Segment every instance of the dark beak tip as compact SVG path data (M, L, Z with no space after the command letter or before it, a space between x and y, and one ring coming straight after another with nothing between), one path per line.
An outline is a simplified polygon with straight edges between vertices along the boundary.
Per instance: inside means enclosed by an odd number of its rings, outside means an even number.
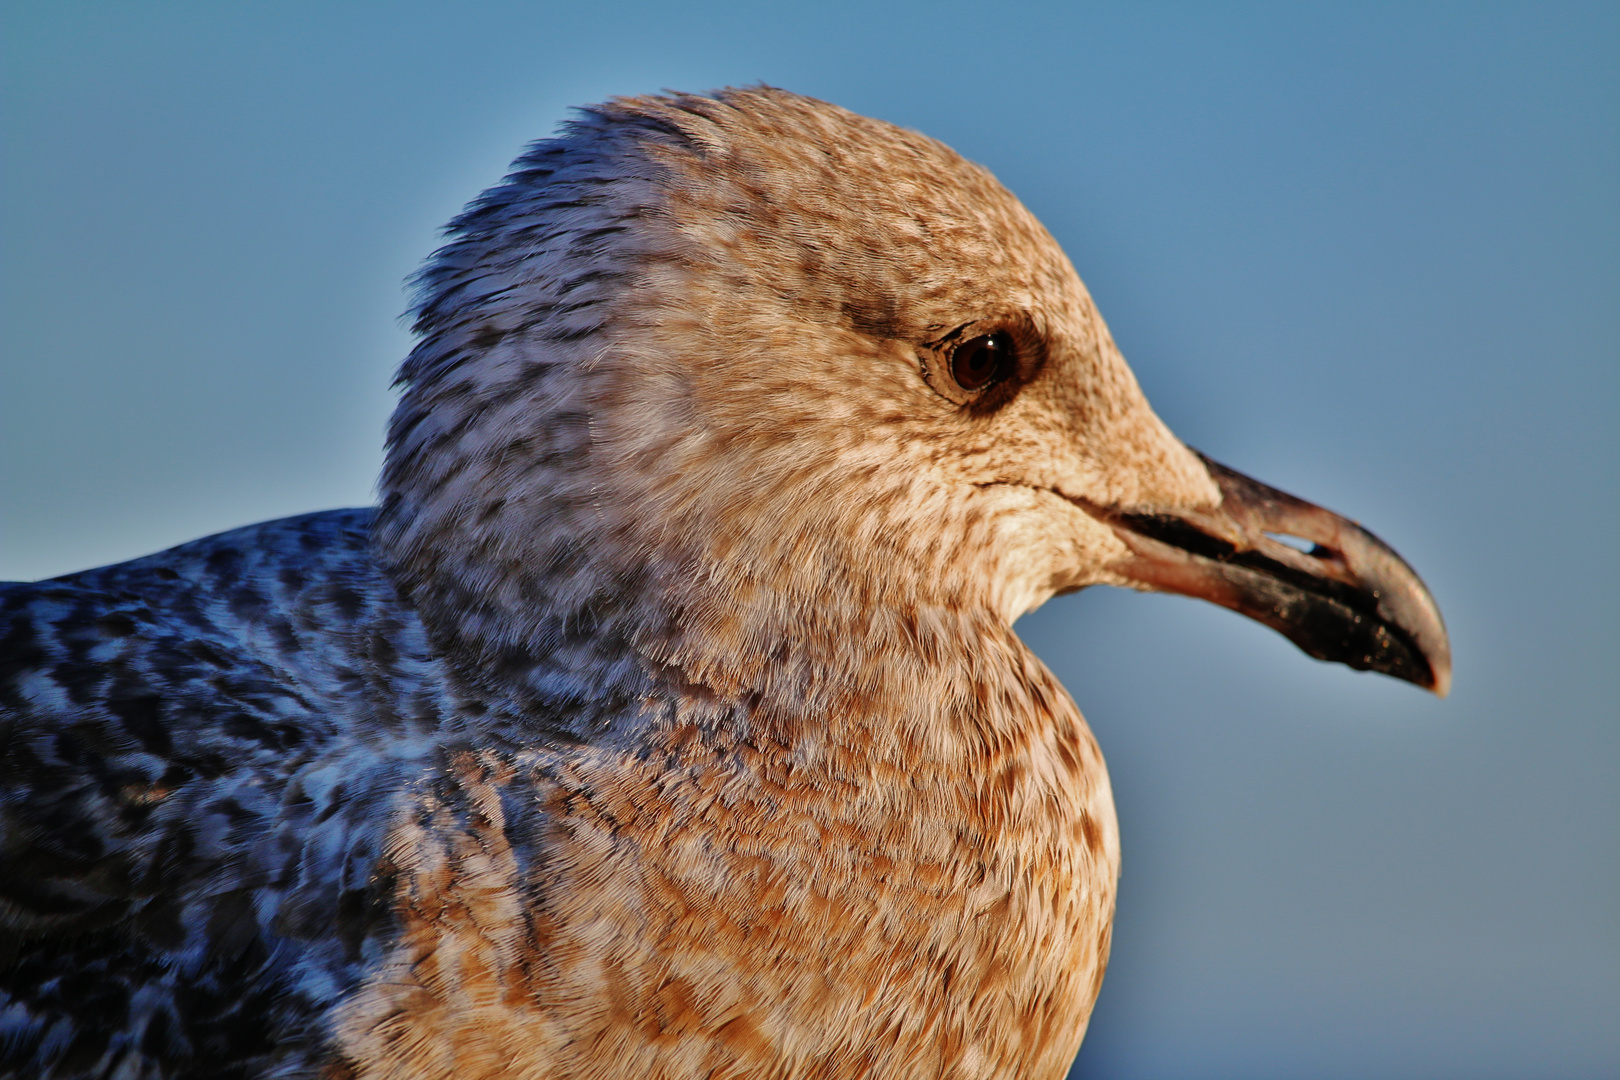
M1453 674L1451 647L1448 632L1433 596L1409 566L1391 551L1392 569L1398 576L1399 586L1388 590L1387 595L1403 599L1389 610L1380 602L1379 614L1389 619L1391 624L1404 630L1411 661L1422 673L1423 678L1411 680L1443 700L1450 693Z
M1449 694L1452 682L1452 669L1449 646L1442 656L1431 659L1431 679L1427 687L1438 699L1445 699Z

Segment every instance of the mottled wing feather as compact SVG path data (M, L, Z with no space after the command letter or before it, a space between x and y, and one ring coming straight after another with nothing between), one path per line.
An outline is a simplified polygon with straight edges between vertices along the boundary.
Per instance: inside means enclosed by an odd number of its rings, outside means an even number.
M368 936L386 921L386 884L375 880L376 852L407 757L378 755L371 738L389 733L389 717L369 714L367 684L382 681L395 692L412 633L393 616L394 597L365 557L365 513L341 511L241 530L135 562L37 584L0 586L0 1075L94 1076L133 1066L132 1076L243 1076L306 1051L313 1017L354 980Z

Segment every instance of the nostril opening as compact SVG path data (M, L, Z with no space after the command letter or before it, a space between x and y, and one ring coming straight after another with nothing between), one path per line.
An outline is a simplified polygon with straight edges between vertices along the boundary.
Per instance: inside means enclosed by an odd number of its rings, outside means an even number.
M1266 531L1265 535L1276 541L1308 555L1325 556L1329 554L1328 550L1310 540L1290 534L1270 531Z

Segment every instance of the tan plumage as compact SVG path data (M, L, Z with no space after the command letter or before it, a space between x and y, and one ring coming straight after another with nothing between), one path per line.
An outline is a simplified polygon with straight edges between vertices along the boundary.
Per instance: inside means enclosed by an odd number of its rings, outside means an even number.
M374 826L366 909L347 966L298 976L307 1007L276 1029L301 1049L254 1058L261 1072L361 1077L1057 1077L1075 1054L1104 970L1120 851L1101 753L1068 696L1010 629L1014 618L1056 593L1099 583L1195 592L1271 622L1315 653L1445 688L1444 629L1416 578L1368 533L1206 462L1175 439L1151 411L1069 262L1038 222L984 170L925 137L778 90L759 88L704 97L630 98L588 111L559 140L538 144L458 222L422 277L418 347L404 366L378 511L359 591L382 606L361 629L332 631L333 670L388 671L352 694L366 752L392 763L364 790L391 808ZM994 336L1000 365L983 388L963 378L959 351ZM1269 528L1318 540L1307 555L1265 537Z
M611 596L640 654L674 674L651 766L593 754L536 792L543 803L577 798L583 838L561 837L537 887L567 898L544 939L566 941L591 926L592 952L547 962L544 980L519 995L538 1004L503 1021L539 1063L564 1060L558 1075L703 1074L731 1061L742 1075L864 1075L959 1065L960 1075L1057 1074L1073 1054L1104 963L1118 854L1102 758L1068 698L1009 630L1011 619L1055 590L1105 580L1118 540L1049 490L1068 480L1103 502L1217 503L1205 471L1148 410L1067 260L1038 224L983 171L927 139L788 94L750 90L726 98L622 101L596 118L615 157L610 180L567 228L513 251L510 211L486 237L474 224L440 257L483 289L493 262L507 260L489 301L469 302L449 273L431 287L457 297L453 317L426 310L427 338L408 365L379 534L413 597L445 635L531 651L551 646L526 625L524 576L555 596ZM919 377L915 342L1010 315L1051 344L1039 393L1026 392L993 419L970 416ZM397 1013L402 1040L434 993L401 976L442 944L432 932L383 977L386 990L345 1012L345 1032ZM406 1050L370 1030L357 1057L414 1067ZM456 433L455 452L419 436L416 416ZM533 343L569 321L589 320L578 341ZM559 313L491 342L548 303ZM596 1005L602 981L614 982L619 1011ZM436 368L471 348L479 357L435 378ZM585 280L591 307L561 313ZM458 1011L454 1030L494 1023ZM643 1040L673 1023L684 1037Z

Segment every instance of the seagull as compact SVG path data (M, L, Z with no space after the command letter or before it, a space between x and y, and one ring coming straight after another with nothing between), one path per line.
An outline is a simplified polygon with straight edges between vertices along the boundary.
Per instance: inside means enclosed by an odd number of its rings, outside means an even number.
M55 1078L1034 1078L1062 1076L1080 1045L1108 956L1120 847L1104 759L1070 696L1012 631L1016 618L1055 595L1099 584L1201 597L1274 627L1312 656L1447 692L1450 648L1437 606L1413 570L1369 531L1191 451L1154 415L1070 262L1037 220L985 170L923 135L759 85L712 94L629 97L586 109L459 215L416 282L415 346L399 373L378 505L259 523L127 562L0 591L0 1076Z

